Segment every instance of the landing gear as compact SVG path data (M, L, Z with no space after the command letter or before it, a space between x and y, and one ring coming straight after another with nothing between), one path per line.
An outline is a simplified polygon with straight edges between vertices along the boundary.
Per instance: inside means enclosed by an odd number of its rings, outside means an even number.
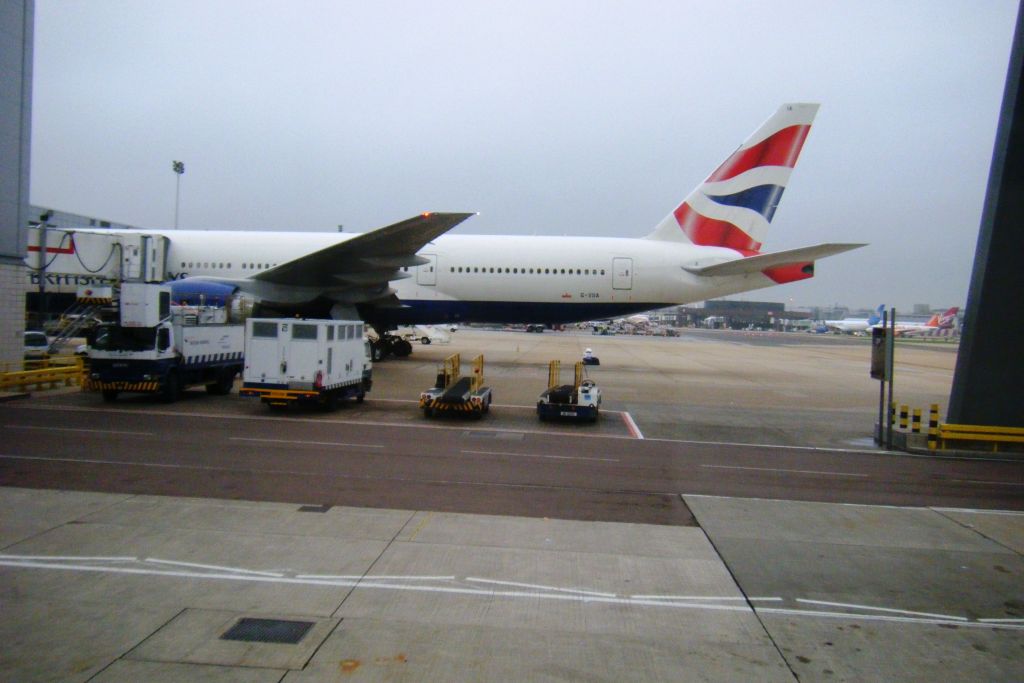
M382 333L375 328L378 334L378 338L371 342L371 357L374 362L379 362L390 356L401 358L409 356L412 352L412 346L410 342L387 332Z

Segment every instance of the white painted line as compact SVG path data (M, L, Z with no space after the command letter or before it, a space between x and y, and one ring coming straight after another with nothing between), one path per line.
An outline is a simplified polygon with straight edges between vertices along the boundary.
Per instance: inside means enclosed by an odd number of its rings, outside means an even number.
M752 496L726 496L711 494L687 493L680 493L680 498L706 498L726 500L749 500L776 503L823 504L835 506L877 508L884 509L919 511L926 510L937 512L956 512L976 514L990 514L1016 516L1024 516L1024 512L1016 511L958 508L944 508L924 506L911 506L885 505L861 503L823 503L812 501L776 498L767 498Z
M456 579L455 575L449 576L413 576L379 575L368 576L360 575L296 575L295 578L302 579L351 581L370 580L395 580L418 581L451 581Z
M100 562L134 562L139 561L138 557L120 556L98 556L94 557L88 556L36 556L14 555L4 555L0 554L0 560L15 560L34 561L38 560L49 561L77 561Z
M810 474L817 475L839 476L867 478L870 475L859 473L851 473L807 470L755 467L708 464L702 464L701 467L723 469L761 471L785 473Z
M755 609L758 613L827 618L844 619L859 621L871 621L910 624L933 625L953 625L965 627L974 627L991 628L995 625L979 620L975 622L952 619L945 619L923 618L860 614L845 612L833 612L765 607L756 607ZM1024 631L1024 624L999 624L1001 628Z
M6 424L5 427L11 429L16 429L46 431L62 432L93 433L107 435L115 435L154 436L153 432L147 432L116 430L77 428L43 426L21 425Z
M937 512L946 512L971 514L988 515L1024 516L1024 512L1003 510L972 509L960 508L947 508L933 507L931 509Z
M266 415L256 417L252 415L218 414L192 414L166 410L146 409L133 411L133 414L193 419L202 418L221 420L238 420L251 421L255 419L260 421L297 423L306 422L322 425L333 424L356 426L385 427L399 429L426 429L450 431L451 427L447 424L406 424L399 422L376 420L329 419L304 418L299 416L277 417ZM16 405L16 409L72 412L121 413L116 409L44 405ZM539 429L514 429L491 426L472 426L467 425L459 427L465 431L480 432L490 432L552 436L552 431ZM572 434L573 439L589 438L626 439L633 440L635 436L629 435L592 433L588 431L577 431ZM609 415L618 411L603 411ZM535 411L535 407L522 406ZM383 399L371 399L370 403ZM498 403L493 406L501 407Z
M629 413L624 411L621 414L623 421L634 438L643 440L645 438Z
M1024 624L1024 618L982 618L977 621L984 623L1009 624Z
M206 573L194 571L67 564L39 561L0 559L0 565L18 569L40 569L170 577L224 581L241 581L276 584L346 587L357 586L361 589L377 588L393 590L479 596L491 598L501 597L632 606L644 606L751 613L750 607L743 605L698 604L675 601L617 597L607 594L584 592L573 589L562 589L543 587L544 592L482 590L469 588L380 583L361 581L288 578L250 570L233 570L239 573ZM981 621L974 622L945 619L925 619L919 618L763 607L755 607L757 613L913 624L954 624L966 627L999 628L1024 631L1024 624ZM508 585L518 585L511 582L493 582ZM569 591L564 594L550 591ZM175 563L184 566L191 566L186 563Z
M702 601L700 600L713 601L737 601L780 602L784 599L780 597L758 597L732 596L681 596L659 595L633 595L632 598L643 600L667 600Z
M229 441L239 441L248 442L305 445L330 446L371 448L380 449L385 447L383 445L339 442L325 442L302 440L268 439L262 438L229 437Z
M947 620L962 621L970 621L966 617L920 612L889 608L864 605L842 603L796 598L797 603L820 605L824 606L864 610L884 612L898 614L927 617Z
M917 456L899 451L872 450L849 448L823 447L742 442L685 440L681 439L659 438L650 438L651 441L692 445L750 447L768 450L784 450L805 451L842 454L859 454L893 456L926 457L931 456Z
M563 588L523 583L470 577L466 577L466 581L489 584L541 590L548 591L562 592L583 595L613 598L618 596L612 593L599 592L573 588Z
M283 577L284 573L253 570L241 568L219 566L175 561L163 560L155 558L146 558L143 562L174 566L178 566L199 569L206 569L231 573L271 577Z
M471 450L462 450L459 452L465 454L488 455L516 457L554 459L563 460L579 460L590 461L619 462L619 459L581 456L566 456L537 454L495 451Z

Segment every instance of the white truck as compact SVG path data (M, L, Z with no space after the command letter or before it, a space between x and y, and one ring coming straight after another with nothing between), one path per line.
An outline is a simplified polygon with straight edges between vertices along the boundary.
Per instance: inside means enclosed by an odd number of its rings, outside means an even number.
M363 321L317 320L286 318L266 319L252 318L247 321L245 337L245 364L240 396L256 397L273 409L299 405L316 405L333 410L341 399L352 398L361 403L372 385L372 368L370 344L365 338L365 327Z
M182 390L190 386L205 385L208 393L222 395L230 392L235 378L242 370L244 346L244 324L229 320L230 307L172 305L170 286L155 284L123 283L120 289L117 320L98 325L92 335L87 351L89 359L89 388L101 392L105 401L114 401L121 392L159 393L166 402L177 401Z

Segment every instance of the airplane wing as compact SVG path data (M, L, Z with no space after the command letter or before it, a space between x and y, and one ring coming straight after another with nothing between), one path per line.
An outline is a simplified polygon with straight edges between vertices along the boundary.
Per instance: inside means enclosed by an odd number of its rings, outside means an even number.
M827 243L818 245L771 253L757 255L702 267L684 267L688 272L702 276L726 276L747 274L761 272L769 268L776 268L784 266L803 264L822 258L865 246L867 244L835 243Z
M388 281L404 277L399 268L423 264L427 260L416 256L416 252L429 242L475 214L471 213L425 213L418 216L363 234L264 271L254 276L254 280L279 285L306 287L321 287L327 290L337 290L347 287L384 288Z

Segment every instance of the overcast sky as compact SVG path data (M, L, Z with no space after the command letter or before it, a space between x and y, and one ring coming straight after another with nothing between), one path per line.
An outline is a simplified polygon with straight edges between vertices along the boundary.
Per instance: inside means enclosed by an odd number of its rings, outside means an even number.
M811 101L823 104L763 248L770 251L824 242L869 242L870 247L820 261L815 279L744 295L794 306L961 305L965 304L1017 8L1013 0L805 2L787 1L625 1L389 2L209 0L36 0L31 183L31 203L156 229L174 225L175 160L182 160L180 228L364 231L428 210L480 212L455 232L642 237L784 101Z

